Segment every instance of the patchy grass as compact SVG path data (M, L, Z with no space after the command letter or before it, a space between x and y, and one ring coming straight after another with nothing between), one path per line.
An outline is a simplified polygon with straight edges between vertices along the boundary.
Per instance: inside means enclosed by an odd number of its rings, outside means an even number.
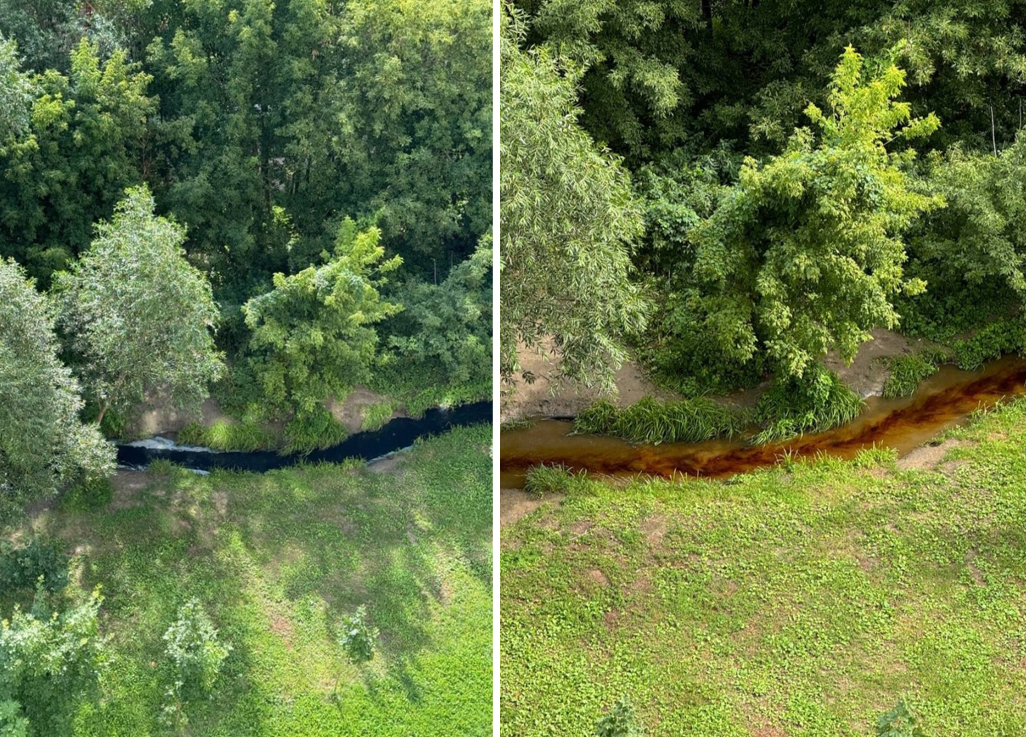
M218 421L207 427L194 422L187 425L179 432L176 441L181 444L207 447L220 451L253 451L279 447L282 441L281 432L274 427L264 422L251 419L244 419L239 421L225 420Z
M531 494L539 495L547 493L568 494L580 489L588 489L588 483L584 475L577 473L563 465L540 465L530 468L526 475L524 487L524 491Z
M609 435L623 438L632 442L649 444L697 442L719 437L733 437L743 429L748 420L744 415L707 398L687 399L663 402L651 397L646 397L633 404L622 408L608 401L599 401L584 410L574 418L574 433Z
M346 735L491 736L492 631L491 622L491 461L486 451L492 429L481 426L460 429L420 444L408 454L397 475L326 465L309 465L263 475L219 473L204 477L167 465L161 474L118 478L112 504L93 511L60 508L39 513L31 522L37 533L63 542L66 551L75 551L73 584L85 590L103 584L103 631L110 636L111 663L102 680L103 702L80 713L74 737L142 737L168 734L157 722L166 684L161 683L162 636L185 601L197 596L232 649L224 665L222 684L213 700L191 710L188 734L194 737L340 737ZM369 623L381 631L377 657L361 670L349 664L337 643L341 620L365 604ZM0 615L7 615L14 602L0 595ZM337 702L331 699L334 682L340 676ZM15 530L11 539L24 539L26 530Z
M940 363L946 359L946 354L941 351L921 351L907 355L895 356L889 359L889 366L890 372L884 386L882 394L885 398L907 397L913 395L920 384L936 372Z
M374 431L380 429L390 420L395 409L392 402L388 401L384 401L367 407L362 422L362 431Z
M874 721L902 698L916 714L924 735L971 737L1026 734L1026 401L980 415L970 426L950 433L961 441L935 469L898 471L892 454L876 449L849 463L832 459L801 461L720 482L635 481L624 488L589 481L590 493L568 495L561 505L547 505L502 531L502 734L511 737L592 735L599 715L621 696L630 697L651 736L727 737L782 735L826 737L874 734Z

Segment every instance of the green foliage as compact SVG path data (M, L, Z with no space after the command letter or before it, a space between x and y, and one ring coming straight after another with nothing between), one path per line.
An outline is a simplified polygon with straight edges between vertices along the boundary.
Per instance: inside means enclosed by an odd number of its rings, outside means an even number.
M389 336L386 344L388 353L381 361L383 369L399 374L398 383L403 383L403 377L409 377L410 381L422 383L425 377L438 377L433 383L437 386L465 386L490 382L492 366L492 252L488 236L470 258L454 267L443 281L437 285L415 280L408 281L394 296L402 305L402 311L382 326L382 331Z
M948 356L942 351L920 351L915 353L892 357L889 361L890 372L884 386L882 394L885 398L891 398L911 396L922 382L936 372L939 364Z
M98 695L98 675L104 659L105 641L99 633L98 613L102 600L97 589L88 600L61 612L50 612L38 595L33 611L26 613L16 607L11 617L0 622L0 706L8 720L0 725L18 725L31 737L71 734L72 721L82 705L95 701Z
M370 626L366 620L366 606L360 605L353 614L344 618L341 624L341 633L339 637L339 645L350 663L356 665L362 665L373 659L375 652L375 644L379 636L378 630Z
M210 697L226 660L232 649L231 645L221 641L211 620L198 600L193 598L180 607L176 620L163 635L170 684L166 690L163 717L165 722L181 731L189 723L184 709L188 703Z
M641 210L630 188L629 176L618 160L599 147L577 123L575 73L565 60L546 47L523 51L517 48L522 36L519 15L504 13L501 43L501 83L503 102L501 113L500 216L501 305L500 368L506 380L521 371L516 351L522 343L532 350L551 340L553 352L560 357L559 373L574 380L610 386L615 369L626 359L622 336L644 329L647 310L639 287L631 282L630 245L642 232Z
M281 454L306 453L318 449L331 447L344 441L348 434L347 430L324 406L318 406L311 411L296 415L286 424L284 432L284 445L281 450Z
M59 359L52 304L36 291L19 266L13 263L0 261L0 336L0 490L0 518L9 512L10 503L54 494L66 484L81 480L108 476L114 469L113 447L103 440L96 428L83 425L78 416L83 406L77 381Z
M159 391L172 406L195 410L208 394L208 387L225 369L214 347L211 331L218 315L206 278L186 261L182 246L186 233L172 221L154 215L154 200L145 187L128 190L112 221L97 225L95 241L69 271L58 274L55 286L61 305L61 323L78 363L76 367L91 398L99 405L98 423L111 406L126 412L135 408L149 393Z
M613 435L638 443L649 444L697 442L720 437L733 437L742 430L746 422L744 415L705 397L663 402L651 397L646 397L633 404L622 408L608 401L600 401L580 412L574 419L573 425L575 433Z
M98 47L80 36L81 41L71 53L71 66L67 77L52 68L34 78L30 124L27 133L0 151L0 256L16 258L45 285L53 273L66 267L74 257L88 247L95 221L108 217L126 188L141 182L140 156L147 134L147 117L154 111L155 101L146 93L150 78L120 50L101 61Z
M820 432L849 423L857 417L863 407L863 400L833 373L817 362L801 378L789 377L777 377L770 389L761 396L755 412L756 421L764 425L763 430L756 435L752 441L756 444L784 441L803 434Z
M644 737L645 731L636 713L632 702L628 697L622 696L613 706L608 713L601 717L596 723L596 737Z
M13 41L5 40L0 32L0 151L7 141L17 137L28 127L29 121L31 87L28 78L22 73L17 53L17 46Z
M375 228L358 232L354 223L348 220L339 228L333 256L321 267L311 266L294 275L275 274L273 290L248 301L243 308L247 325L252 332L250 342L253 370L268 400L276 407L293 409L300 414L310 414L331 395L342 400L356 384L367 381L379 339L373 325L398 312L399 306L382 299L378 289L385 283L385 275L399 267L401 260L397 257L382 262L385 250L379 245L380 231Z
M585 475L560 464L548 465L543 464L530 468L527 473L524 484L524 491L530 494L539 495L549 493L567 495L584 488L586 481Z
M370 406L366 408L362 422L362 431L371 431L378 430L391 420L394 409L393 403L385 401Z
M1016 353L1026 356L1026 326L1020 318L991 322L969 338L957 341L952 346L956 363L959 368L966 371L973 371L979 369L988 361L1009 353Z
M925 737L925 734L919 725L914 715L908 708L903 700L899 700L895 707L878 718L875 725L877 737Z
M229 420L220 420L207 427L195 422L187 424L180 430L176 439L179 444L207 447L219 451L254 451L280 447L282 438L280 432L260 420L249 418L245 418L239 421Z
M934 116L913 120L909 104L893 101L905 83L904 74L894 66L866 76L862 58L849 47L835 70L829 97L830 115L811 104L806 112L820 131L818 140L808 128L795 131L785 152L761 165L750 158L741 169L740 180L715 213L696 229L695 277L702 290L695 316L711 333L727 359L745 362L762 349L785 376L801 377L814 361L835 346L848 361L877 325L894 327L899 319L890 300L895 293L922 291L923 283L903 278L904 245L900 237L920 213L938 206L939 200L910 191L904 170L915 154L911 149L889 152L884 145L893 140L914 140L932 132L939 124Z
M35 536L24 546L16 547L5 541L0 544L0 591L31 590L41 585L46 591L52 594L61 592L68 585L68 571L69 559L59 544Z
M87 478L76 484L62 495L60 502L63 509L82 511L97 511L106 508L112 500L114 495L114 489L113 482L108 478L98 477L100 478Z

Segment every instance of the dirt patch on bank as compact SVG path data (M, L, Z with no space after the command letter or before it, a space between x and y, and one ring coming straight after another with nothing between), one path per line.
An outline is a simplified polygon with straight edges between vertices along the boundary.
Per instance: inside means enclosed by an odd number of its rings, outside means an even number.
M917 448L898 460L896 466L898 470L931 470L937 468L941 463L949 450L962 444L959 440L950 439L936 445L927 445Z
M356 387L346 398L342 403L330 397L326 403L326 407L336 420L344 426L350 434L360 432L363 428L363 424L368 408L390 400L386 397L361 387ZM394 409L390 419L409 416L401 409Z
M522 490L503 487L500 491L500 528L504 528L517 522L547 503L560 503L563 499L562 495L548 495L541 497L527 493Z
M849 386L863 398L881 395L890 372L888 358L914 353L927 348L932 349L939 348L938 344L922 339L911 339L890 330L879 328L872 332L873 339L863 344L851 364L847 364L836 352L832 352L822 359L825 366L835 373Z
M534 351L524 348L518 353L522 371L535 375L535 381L529 384L518 375L510 385L503 388L500 419L504 422L528 417L547 416L573 416L599 399L605 398L622 405L632 404L646 396L654 396L664 399L675 398L674 394L659 388L644 374L636 363L628 360L615 375L616 395L605 394L596 388L577 386L558 377L560 358L550 353L546 357ZM551 350L551 343L544 348L547 352Z

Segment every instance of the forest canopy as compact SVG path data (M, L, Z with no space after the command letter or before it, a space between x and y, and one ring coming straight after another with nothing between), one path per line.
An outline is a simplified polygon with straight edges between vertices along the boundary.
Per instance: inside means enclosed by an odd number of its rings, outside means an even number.
M769 0L636 1L515 0L505 6L503 80L509 90L502 112L502 273L525 274L524 287L502 287L504 378L518 375L520 352L551 336L563 376L588 383L607 381L623 359L632 355L658 384L686 395L725 394L771 379L806 395L835 382L821 364L828 353L849 361L878 328L945 343L983 329L1012 336L1021 333L1024 253L1019 231L1024 176L1021 135L1026 64L1026 2L951 3L945 0L889 0L851 4ZM646 321L589 319L567 325L566 310L550 316L532 306L569 300L589 305L595 315L616 313L629 293ZM533 217L524 208L545 181L534 175L528 145L540 156L547 145L562 152L564 177L552 177L543 202L556 205ZM586 183L597 188L602 171L616 172L617 198L594 196L569 219L556 210ZM542 70L558 104L532 112L532 98L515 92L539 86ZM565 251L567 226L584 238L588 264L577 263ZM532 125L559 130L532 144ZM508 196L505 187L519 175L529 180ZM569 141L586 141L571 155Z
M52 397L39 396L39 406L61 404L60 422L100 423L109 438L130 435L133 417L155 402L192 414L210 393L233 421L269 426L317 417L325 430L307 446L345 435L325 407L344 401L357 384L366 385L390 407L421 411L426 405L489 397L491 313L480 306L491 299L491 8L488 0L101 0L67 3L50 0L1 0L0 5L0 251L10 289L29 283L47 308L39 319L50 324L36 326L34 371L47 371ZM18 355L3 354L0 372L17 369Z

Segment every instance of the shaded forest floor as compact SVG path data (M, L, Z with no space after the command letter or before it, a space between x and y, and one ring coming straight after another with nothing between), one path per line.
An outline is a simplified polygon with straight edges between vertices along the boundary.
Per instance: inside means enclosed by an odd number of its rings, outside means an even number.
M103 705L80 714L75 735L140 737L167 733L158 720L165 685L161 680L162 636L182 603L194 595L204 604L232 649L214 700L189 708L191 737L391 735L491 735L492 676L491 577L491 427L478 425L420 443L410 452L370 467L308 466L260 475L223 473L201 476L181 471L120 474L112 502L95 511L42 510L30 522L36 533L61 540L75 555L76 586L103 585L102 630L110 635L111 663L102 677ZM378 656L362 670L348 664L337 644L339 620L362 604L380 633ZM337 700L331 693L340 675Z
M529 505L519 496L505 500L502 536L502 734L511 737L592 735L596 718L624 693L632 699L650 734L726 737L824 737L872 734L874 720L903 697L918 714L925 734L967 736L1026 735L1026 400L993 411L900 461L887 451L865 451L854 461L789 462L724 482L637 481L613 486L594 481L570 496Z

